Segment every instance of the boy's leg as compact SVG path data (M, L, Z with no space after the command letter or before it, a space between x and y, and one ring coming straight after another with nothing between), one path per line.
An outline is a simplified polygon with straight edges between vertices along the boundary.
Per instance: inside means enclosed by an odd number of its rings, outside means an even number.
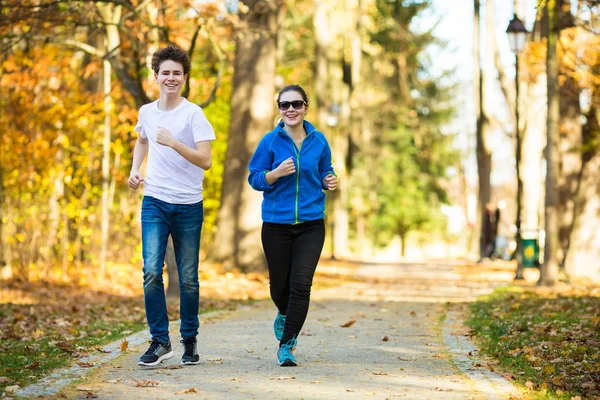
M282 338L279 344L285 344L293 338L297 338L308 314L312 282L321 253L323 247L325 235L325 228L323 220L306 222L298 226L303 231L294 239L292 250L292 258L290 276L290 292L289 303L285 326Z
M152 338L164 343L169 341L168 320L163 279L163 266L169 232L168 221L168 210L169 204L150 197L144 197L142 205L141 221L142 229L142 250L144 262L143 270L145 307L147 320Z
M281 315L286 315L289 301L289 277L291 265L293 236L289 226L269 223L263 223L261 234L262 243L268 267L271 297L278 310Z
M180 333L183 338L195 338L198 333L199 321L198 317L199 305L199 286L198 271L201 231L203 220L203 204L200 202L195 204L183 205L177 205L177 210L174 214L171 221L171 231L178 270L180 289L180 312L181 320Z

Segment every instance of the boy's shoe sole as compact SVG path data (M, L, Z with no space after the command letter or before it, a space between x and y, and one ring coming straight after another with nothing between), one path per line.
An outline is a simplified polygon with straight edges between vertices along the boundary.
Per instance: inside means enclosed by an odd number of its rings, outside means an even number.
M196 365L200 364L200 360L196 361L185 361L187 362L181 361L181 363L180 364L185 366L186 365Z
M154 366L158 365L163 361L167 360L173 357L174 355L173 351L170 352L163 355L159 357L157 361L151 363L147 363L140 361L139 360L138 365L143 366Z

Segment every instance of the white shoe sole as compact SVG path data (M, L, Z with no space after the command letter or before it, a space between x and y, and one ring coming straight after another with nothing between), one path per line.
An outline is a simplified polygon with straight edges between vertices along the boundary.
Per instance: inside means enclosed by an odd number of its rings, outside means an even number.
M200 364L200 360L196 361L198 362L183 362L182 360L180 364L184 366L187 365L196 365Z
M165 354L159 357L158 360L152 363L147 363L141 362L143 361L138 362L138 365L145 366L154 366L158 365L163 361L167 360L173 357L174 355L173 351L170 352Z

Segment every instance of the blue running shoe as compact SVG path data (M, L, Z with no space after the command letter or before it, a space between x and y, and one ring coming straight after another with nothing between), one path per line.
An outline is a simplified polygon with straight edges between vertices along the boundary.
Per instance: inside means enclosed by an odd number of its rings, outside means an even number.
M284 328L285 324L286 316L281 315L279 311L278 310L273 326L275 336L278 341L280 341L283 335Z
M279 366L297 366L297 362L292 352L294 348L295 348L297 344L297 340L294 338L284 344L280 347L277 354Z

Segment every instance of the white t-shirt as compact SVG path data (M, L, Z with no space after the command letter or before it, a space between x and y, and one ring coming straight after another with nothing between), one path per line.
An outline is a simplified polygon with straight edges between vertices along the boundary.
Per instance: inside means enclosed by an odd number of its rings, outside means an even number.
M213 128L198 105L194 104L183 98L182 102L174 109L167 111L163 111L158 108L158 100L142 106L139 111L138 121L135 130L143 138L148 138L149 145L146 176L144 180L144 194L172 204L193 204L202 201L204 170L188 161L173 149L167 146L160 145L156 141L157 127L163 127L169 130L176 140L195 150L197 141L211 141L216 139Z

